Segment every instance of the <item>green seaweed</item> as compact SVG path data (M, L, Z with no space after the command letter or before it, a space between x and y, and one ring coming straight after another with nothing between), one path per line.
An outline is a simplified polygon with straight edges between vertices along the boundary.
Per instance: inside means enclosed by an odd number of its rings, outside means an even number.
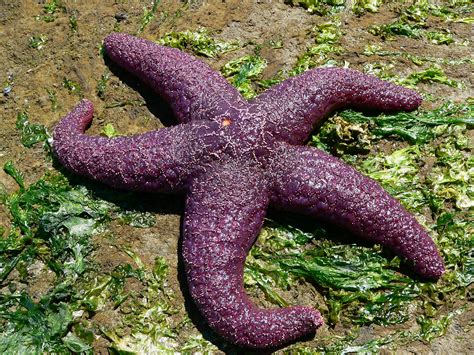
M146 7L144 7L143 12L143 14L140 21L140 25L137 31L137 34L141 34L144 30L153 19L154 18L159 4L160 4L161 0L153 0L151 6L150 10Z
M384 39L391 39L395 36L403 36L411 38L418 39L422 37L422 28L417 24L413 24L406 22L402 19L399 19L391 23L379 25L375 25L369 28L369 32Z
M91 344L94 338L90 330L93 325L85 317L87 313L100 310L111 302L123 315L123 326L133 330L130 340L119 338L110 345L116 349L129 348L133 342L143 350L142 344L136 342L138 336L153 339L155 346L162 346L162 336L168 336L173 340L172 327L168 322L169 316L176 313L169 303L171 293L165 287L167 267L164 258L156 258L152 269L148 269L136 254L129 250L123 250L138 267L133 267L129 264L121 264L108 273L97 272L89 259L93 247L91 236L101 232L111 217L118 218L129 224L141 227L150 226L151 215L137 212L114 214L119 210L113 204L94 198L88 190L81 186L71 186L62 175L49 175L26 187L22 174L9 161L3 169L19 184L19 191L1 197L10 213L12 225L6 237L0 239L0 283L4 282L14 269L23 280L31 277L32 264L42 265L55 273L56 277L49 290L36 300L26 291L17 291L14 283L10 283L9 292L0 294L0 325L4 326L0 332L0 350L18 353L47 353L91 352ZM138 294L126 290L125 285L131 278L141 283L144 291ZM114 339L116 329L102 329L109 339Z
M430 342L436 338L441 336L445 334L449 325L454 317L459 315L466 311L466 307L462 307L443 316L438 319L433 319L429 317L423 315L417 318L417 322L420 326L420 338L425 341Z
M428 1L424 0L417 0L411 5L401 10L396 20L390 23L371 26L368 31L375 35L380 36L385 39L393 39L394 36L403 36L416 39L425 38L436 44L447 44L454 43L453 37L447 30L441 31L427 31L429 18L434 16L439 17L447 21L453 21L467 23L472 23L474 18L470 17L462 17L462 14L468 13L472 13L473 8L464 3L451 3L446 6L436 4L432 4Z
M454 0L449 0L445 1L441 4L434 4L426 0L418 0L413 6L420 12L424 13L426 17L428 14L442 19L447 22L456 22L465 23L469 24L474 22L474 17L464 15L471 15L474 9L473 6L472 1L468 0L467 1L463 0L458 1Z
M343 33L341 29L341 23L339 19L333 19L332 21L326 22L315 26L312 30L315 35L315 44L334 44L338 42L341 37L342 37Z
M341 52L341 48L337 45L331 44L320 44L315 46L311 47L299 58L297 62L293 68L290 72L290 76L295 76L300 74L308 70L317 66L328 65L334 66L335 63L329 60L329 54L338 54Z
M47 88L46 90L48 94L48 98L51 104L51 109L53 112L57 111L58 107L58 101L57 96L55 91Z
M106 137L111 138L119 136L119 135L115 128L113 124L109 123L107 123L103 128L100 133L102 135Z
M340 246L335 246L327 247L323 254L321 249L310 250L300 254L288 255L284 257L275 257L282 268L295 275L304 277L321 286L333 289L352 291L365 291L382 287L403 279L397 276L393 270L383 268L385 260L379 255L366 249L353 245L350 249L350 254L347 254L348 250Z
M50 0L43 5L43 14L45 15L40 16L39 14L36 18L44 21L48 23L56 20L56 13L57 11L60 7L60 1L58 0Z
M56 274L57 280L50 290L37 301L24 291L16 291L16 283L10 284L9 291L0 295L0 322L4 327L0 334L0 349L16 353L29 353L86 351L91 346L69 332L74 321L73 313L76 309L75 303L69 303L74 292L72 287L77 279L87 271L86 259L92 249L89 236L98 231L107 218L112 206L103 202L92 199L84 188L72 188L63 176L57 175L48 175L27 187L21 174L14 166L12 162L7 162L3 169L19 184L19 191L5 195L4 202L11 216L11 227L6 237L0 239L0 284L4 282L14 269L23 281L31 276L33 264L48 268Z
M177 314L177 310L171 305L170 300L172 296L171 292L166 286L167 265L163 258L156 258L154 265L151 270L144 265L139 257L130 250L126 250L127 254L131 257L137 266L136 269L130 265L117 267L111 275L104 278L112 277L113 281L106 283L102 282L105 286L95 290L96 297L102 298L99 304L105 305L109 298L116 299L118 295L119 303L115 302L115 307L123 315L118 326L100 329L103 335L111 341L111 349L120 353L156 353L178 348L178 344L175 333L177 328L181 327L181 323L173 324L171 320ZM137 280L142 288L142 294L124 291L124 283L131 278ZM123 335L120 329L128 329L128 335ZM85 294L86 300L90 299L90 295Z
M236 87L243 96L248 99L255 97L256 93L252 86L252 80L255 80L263 71L267 65L267 61L257 55L247 55L227 62L221 69L221 72L229 81L232 85Z
M320 65L333 65L334 63L331 59L331 55L342 53L342 48L338 43L343 33L341 29L341 23L339 19L335 18L332 20L316 26L312 30L316 45L309 48L298 59L296 63L290 71L288 75L293 76L301 74L307 70Z
M180 351L184 353L207 354L212 354L217 352L218 348L207 340L205 340L201 334L189 337L186 342L184 346L181 347Z
M63 87L68 90L69 93L81 96L83 95L82 90L82 88L79 83L65 77L64 79L63 77Z
M78 31L78 24L76 15L72 14L69 18L69 27L73 33L77 33Z
M446 125L474 125L474 106L466 104L456 104L448 102L433 110L427 111L403 112L395 114L381 114L377 116L367 116L357 111L347 110L340 113L341 118L351 123L358 124L368 124L367 128L374 136L379 137L395 136L411 143L422 144L431 141L438 136L444 133L446 129Z
M55 302L50 298L44 298L37 303L26 293L22 293L17 296L0 296L0 319L6 320L6 327L0 332L0 349L1 353L34 354L49 352L61 353L80 352L91 350L91 346L69 332L69 327L73 320L72 312L70 306L65 302Z
M425 69L411 73L405 77L400 77L393 72L394 68L394 64L378 63L368 63L364 65L364 70L366 73L374 75L384 80L392 81L397 84L413 88L420 83L426 83L431 84L436 83L456 88L462 88L463 84L462 83L449 78L438 64L433 64Z
M474 125L473 112L473 105L465 104L456 104L448 102L433 110L429 111L402 112L395 114L366 115L358 111L348 110L342 111L337 116L330 118L317 134L311 138L310 144L319 148L337 155L347 154L368 153L376 141L382 138L394 138L414 144L423 144L431 142L436 138L446 133L450 125Z
M98 80L96 88L96 92L98 97L103 100L105 99L105 94L107 86L107 84L110 79L110 73L107 69L101 76L102 77Z
M452 35L448 32L447 31L443 32L439 31L429 31L425 33L427 38L430 42L440 45L443 44L447 44L454 43L454 39Z
M166 34L156 42L159 44L168 46L182 50L186 49L191 51L196 54L212 58L224 53L237 49L239 45L237 42L230 42L218 41L211 36L208 30L204 29L200 29L196 31L171 32Z
M40 124L33 124L29 122L29 118L27 112L20 112L17 116L16 124L16 128L20 133L20 138L21 142L24 146L29 148L33 146L38 143L43 142L46 150L49 146L48 139L50 138L50 134L44 126Z
M155 217L152 213L139 211L122 210L118 212L116 216L124 223L133 227L144 228L148 228L154 226L156 222Z
M11 215L13 227L10 232L9 238L17 238L21 236L19 247L29 249L35 252L39 252L38 247L41 247L41 259L54 271L59 275L63 275L71 270L78 272L83 271L83 255L90 250L90 246L86 240L107 219L112 207L105 202L92 200L85 189L81 188L71 189L62 176L48 176L26 188L23 182L17 179L18 173L12 167L12 163L8 163L4 169L9 174L19 183L21 193L9 195L6 202ZM65 261L72 255L76 257L77 264L70 263L64 266ZM31 244L33 238L36 244ZM26 256L25 262L29 260ZM79 240L81 244L76 244Z
M321 127L318 134L311 137L310 144L311 145L336 155L364 153L368 153L372 149L374 136L372 129L368 131L368 125L371 123L370 118L366 117L358 122L354 121L356 120L351 121L340 116L331 117L326 124ZM340 114L348 114L343 112Z
M16 183L19 187L21 192L23 192L25 188L24 176L23 173L16 168L12 161L7 161L4 165L3 169L6 174L13 178ZM8 196L6 194L2 202L5 203L6 200Z
M411 74L405 78L399 81L401 85L402 84L408 86L414 86L420 83L438 83L446 85L453 87L458 88L460 87L460 83L454 80L448 78L444 72L438 65L433 65L428 68L419 72L416 72Z
M37 36L33 36L29 38L29 46L32 48L39 50L43 49L43 48L49 40L47 36L43 34L41 34Z
M421 56L410 53L406 51L394 51L384 50L381 45L375 44L368 44L364 49L363 54L367 56L371 56L375 55L385 57L387 56L392 57L400 57L405 58L417 65L421 65L427 62L434 63L449 65L474 64L474 59L468 58L447 59L427 56Z
M306 9L308 12L313 13L320 15L326 15L336 13L344 9L346 0L285 0L285 3L290 4L294 6L300 6Z
M379 7L382 5L383 0L355 0L353 4L352 9L353 13L360 16L367 12L369 12L373 13L378 12Z
M48 14L54 14L58 8L59 6L59 1L57 0L53 0L46 2L43 6L43 11Z

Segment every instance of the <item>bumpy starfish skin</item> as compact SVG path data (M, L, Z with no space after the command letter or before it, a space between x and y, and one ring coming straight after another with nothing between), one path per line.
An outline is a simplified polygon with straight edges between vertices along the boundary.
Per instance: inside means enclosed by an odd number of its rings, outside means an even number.
M105 40L105 51L112 60L144 81L170 104L180 124L164 129L130 137L107 138L87 136L83 133L92 120L92 104L85 99L57 125L54 134L54 150L59 161L71 171L114 187L133 190L181 193L187 194L183 228L183 257L190 293L198 308L211 327L224 338L239 346L261 348L280 346L314 332L324 322L319 312L309 307L293 307L266 310L257 308L245 294L242 281L244 260L261 228L267 207L299 212L343 226L362 238L387 247L411 262L415 271L425 278L438 278L444 271L444 264L431 238L409 213L376 183L337 159L317 149L301 146L318 123L335 109L348 106L366 109L390 111L416 109L421 103L421 97L413 91L352 70L334 68L314 69L271 88L250 102L245 101L225 79L202 62L182 52L124 34L111 34Z

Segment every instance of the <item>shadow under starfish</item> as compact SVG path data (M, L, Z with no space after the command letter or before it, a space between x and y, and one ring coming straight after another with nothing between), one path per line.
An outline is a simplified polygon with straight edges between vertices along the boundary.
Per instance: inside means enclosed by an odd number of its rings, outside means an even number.
M444 272L444 265L435 245L426 232L408 212L376 183L334 157L314 148L303 145L314 128L335 109L346 107L384 111L414 110L421 104L421 97L413 91L349 69L333 68L314 69L271 88L248 102L218 73L199 60L182 52L125 34L113 33L104 40L106 55L116 64L140 78L170 105L178 121L178 125L134 136L110 138L86 136L84 132L92 119L93 107L91 102L84 100L58 124L54 132L54 151L59 161L68 169L76 173L121 189L151 192L182 193L186 195L182 248L183 262L191 297L211 328L224 338L237 346L257 349L278 347L312 333L324 323L320 313L313 308L299 306L276 309L259 309L251 302L243 289L243 267L246 256L260 230L268 208L297 212L342 226L356 235L371 242L381 244L412 263L415 272L423 277L436 279Z

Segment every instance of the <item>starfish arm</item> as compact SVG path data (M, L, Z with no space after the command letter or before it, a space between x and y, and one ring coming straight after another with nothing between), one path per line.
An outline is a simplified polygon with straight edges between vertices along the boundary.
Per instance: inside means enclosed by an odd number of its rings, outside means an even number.
M206 135L212 135L214 122L195 122L163 129L129 137L123 137L109 138L97 136L88 136L83 133L91 122L93 114L93 104L89 101L83 100L67 115L60 122L55 128L53 138L53 150L60 163L73 172L92 179L100 181L110 186L130 190L169 192L182 190L186 183L186 179L191 173L191 167L197 170L199 163L192 162L196 155L202 150L210 149L206 143Z
M360 237L385 246L392 250L398 255L413 263L414 270L423 277L436 279L445 271L443 261L433 241L416 219L403 208L400 203L383 190L375 181L361 174L339 160L315 148L286 146L278 156L278 163L272 167L275 177L271 203L275 208L300 212L341 225Z
M246 256L261 228L268 201L268 190L260 172L254 168L228 166L215 168L193 182L187 197L183 231L183 258L191 296L208 323L216 332L229 341L242 347L257 348L265 348L278 346L314 332L323 322L319 312L309 307L294 307L264 310L253 305L245 293L243 286L243 267Z
M383 81L377 78L351 69L335 68L318 68L306 72L296 77L290 78L264 92L251 101L252 110L267 112L269 116L267 123L268 130L276 137L291 144L300 144L306 141L309 135L318 124L334 110L346 107L368 110L386 111L415 110L422 102L421 96L412 90Z
M104 43L105 52L110 59L117 64L146 82L151 88L170 104L179 122L188 122L192 120L201 120L210 119L218 121L235 115L238 109L248 105L235 88L230 85L219 73L213 70L205 63L176 49L162 46L153 42L122 33L112 33L105 38Z

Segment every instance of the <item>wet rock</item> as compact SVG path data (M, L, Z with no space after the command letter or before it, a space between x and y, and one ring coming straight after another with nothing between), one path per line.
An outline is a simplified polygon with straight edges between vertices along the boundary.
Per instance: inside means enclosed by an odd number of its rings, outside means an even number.
M128 14L124 12L120 12L116 13L114 17L117 21L117 22L121 22L127 20L128 18Z

